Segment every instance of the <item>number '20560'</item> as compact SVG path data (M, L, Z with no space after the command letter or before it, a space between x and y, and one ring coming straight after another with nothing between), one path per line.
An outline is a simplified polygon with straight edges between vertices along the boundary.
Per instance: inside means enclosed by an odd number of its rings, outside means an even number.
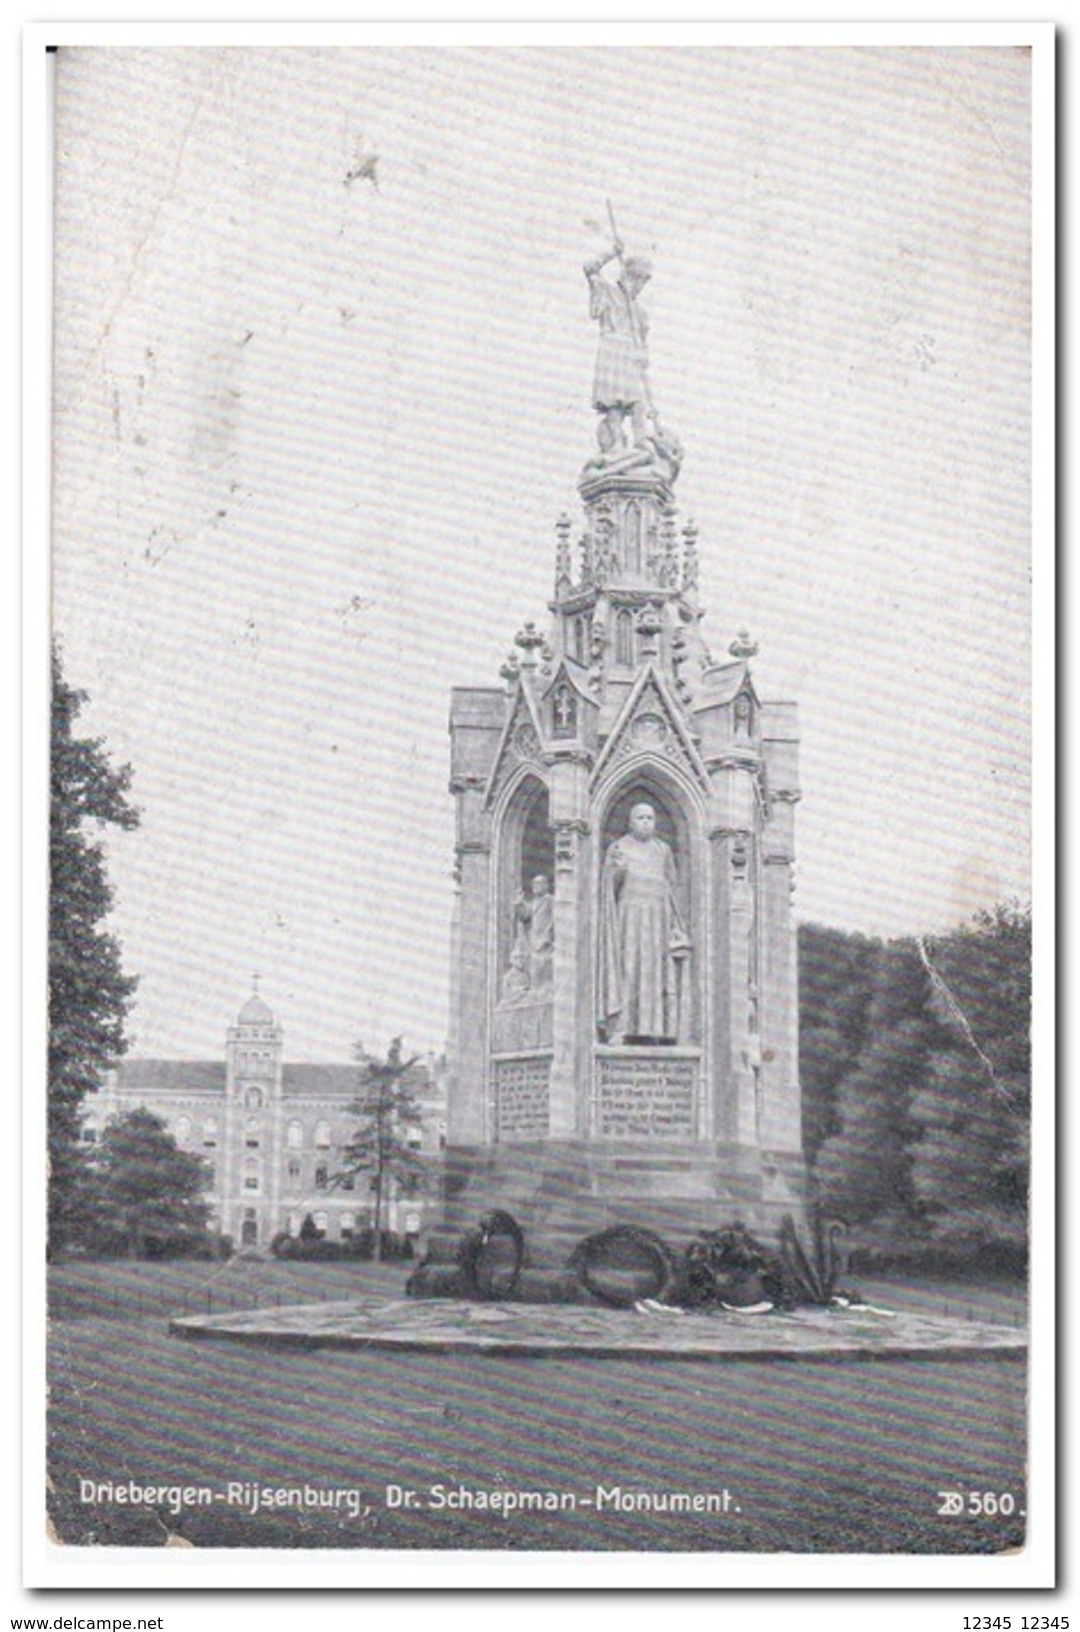
M991 1517L1012 1515L1016 1510L1016 1499L1011 1492L998 1493L991 1491L984 1492L938 1491L939 1503L938 1516L958 1516L962 1514Z

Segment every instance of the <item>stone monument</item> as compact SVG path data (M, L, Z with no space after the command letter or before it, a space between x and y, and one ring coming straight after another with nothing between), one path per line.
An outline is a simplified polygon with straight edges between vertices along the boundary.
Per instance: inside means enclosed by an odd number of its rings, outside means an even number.
M797 1039L796 947L792 913L793 819L798 793L796 706L759 698L749 663L757 648L742 632L718 662L702 640L697 530L690 520L678 532L674 494L683 449L660 421L649 383L646 318L639 298L652 269L616 242L610 254L584 268L599 339L593 392L600 446L579 477L585 527L575 547L569 518L557 522L553 595L547 629L526 622L501 672L505 686L454 688L451 707L451 785L457 812L445 1242L497 1207L516 1216L533 1262L559 1262L586 1233L622 1222L654 1228L675 1244L738 1219L771 1237L784 1213L801 1214L804 1196Z

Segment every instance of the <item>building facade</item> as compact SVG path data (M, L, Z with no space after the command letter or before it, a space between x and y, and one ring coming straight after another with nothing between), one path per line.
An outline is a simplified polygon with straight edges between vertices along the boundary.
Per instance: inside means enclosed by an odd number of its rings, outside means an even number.
M223 1061L127 1059L108 1075L102 1089L88 1102L82 1137L95 1144L110 1118L141 1106L162 1117L180 1148L204 1158L212 1168L212 1229L231 1237L236 1248L265 1249L281 1231L297 1235L308 1213L328 1240L344 1241L372 1224L374 1203L367 1173L341 1180L342 1152L359 1125L354 1107L360 1091L363 1064L294 1064L283 1061L283 1031L269 1007L255 990L228 1029ZM436 1162L445 1140L445 1091L439 1062L428 1059L413 1066L408 1081L423 1115L406 1137L424 1157ZM416 1239L424 1232L439 1204L434 1191L403 1196L391 1183L383 1210L383 1227Z

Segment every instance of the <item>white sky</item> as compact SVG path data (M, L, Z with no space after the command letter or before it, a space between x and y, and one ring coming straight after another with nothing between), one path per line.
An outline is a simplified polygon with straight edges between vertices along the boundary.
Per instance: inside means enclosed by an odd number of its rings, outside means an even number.
M136 1052L215 1055L257 968L293 1058L345 1058L354 1040L440 1046L445 1032L453 815L447 783L449 686L493 682L522 620L544 615L560 509L578 514L575 477L594 446L589 395L595 344L580 263L599 249L607 196L630 249L652 253L652 375L660 410L687 448L678 500L699 523L707 638L719 653L743 622L760 638L759 689L801 704L804 797L797 818L799 917L882 934L939 929L1006 895L1029 893L1028 57L1007 49L609 49L596 51L82 50L61 53L58 76L54 615L72 681L93 694L84 723L134 766L143 826L111 846L117 929L141 989L132 1027ZM359 154L378 153L377 182L344 180Z

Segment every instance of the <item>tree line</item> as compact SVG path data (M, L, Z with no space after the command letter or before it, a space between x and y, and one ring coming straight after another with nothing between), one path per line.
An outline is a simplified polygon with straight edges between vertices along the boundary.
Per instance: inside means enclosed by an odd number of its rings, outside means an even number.
M800 1057L804 1114L804 1144L812 1181L825 1206L846 1221L852 1246L883 1259L970 1262L1016 1268L1026 1261L1030 1108L1031 908L1007 902L942 936L881 941L810 924L799 929Z

